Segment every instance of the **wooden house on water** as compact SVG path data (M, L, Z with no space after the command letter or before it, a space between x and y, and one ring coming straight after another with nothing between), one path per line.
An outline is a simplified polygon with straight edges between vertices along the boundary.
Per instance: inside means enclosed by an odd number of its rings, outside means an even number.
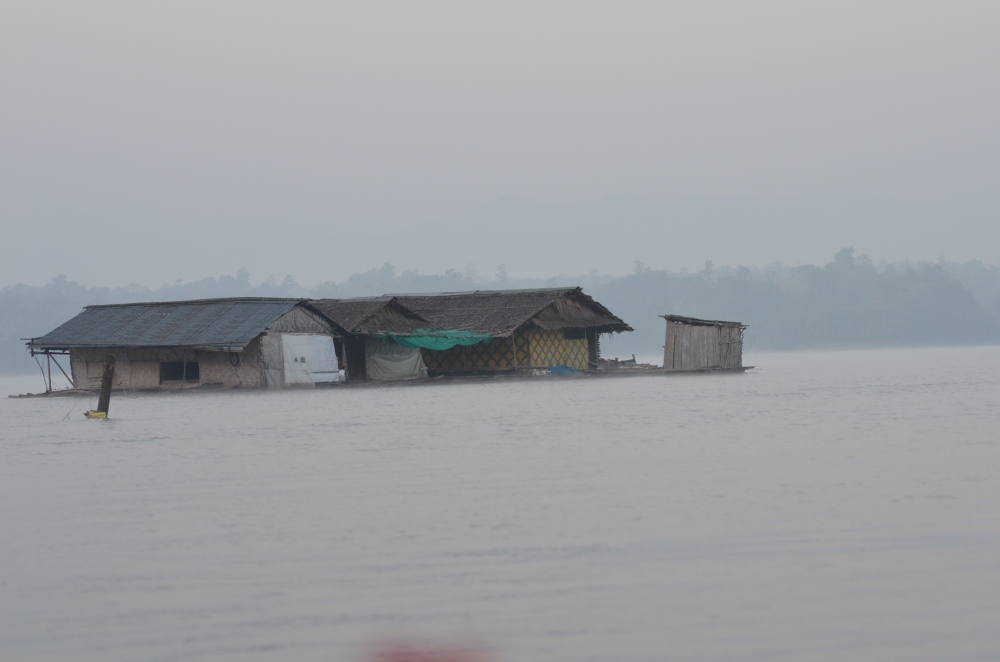
M393 338L398 342L419 348L429 375L462 374L531 374L535 371L560 367L578 371L597 370L600 335L633 331L628 325L577 287L526 290L481 291L427 295L398 295L395 300L429 323L429 328L424 335L413 331L410 338Z
M743 370L742 356L743 332L746 326L738 322L707 320L665 314L666 326L663 371Z
M66 376L76 388L98 388L102 378L104 356L115 355L115 386L129 389L184 388L199 386L250 387L310 386L338 381L341 376L338 355L342 356L344 331L302 299L232 298L220 299L88 306L74 318L42 337L31 339L27 344L32 356L41 355L65 372L57 357L68 355L70 372ZM52 390L50 377L46 389Z
M577 287L537 290L487 291L314 300L311 305L348 332L345 342L348 380L392 381L461 374L525 374L561 366L576 371L596 370L600 334L627 331L632 329Z
M243 298L91 306L49 334L28 341L28 350L63 371L58 357L69 355L69 378L76 388L96 388L100 384L105 354L116 357L115 385L130 389L182 388L198 386L247 387L307 386L344 381L394 381L460 374L528 374L560 367L565 372L597 370L600 335L633 330L577 287L539 290L493 291L318 300Z

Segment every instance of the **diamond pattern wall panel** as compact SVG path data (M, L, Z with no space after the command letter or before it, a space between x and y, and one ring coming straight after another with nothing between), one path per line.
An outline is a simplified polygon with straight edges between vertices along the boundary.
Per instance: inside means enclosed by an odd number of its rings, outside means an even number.
M588 369L588 344L586 339L576 340L566 340L561 330L552 331L535 328L530 331L530 346L531 366L536 367L548 367L564 365L582 371Z
M534 328L526 331L522 330L516 336L517 368L540 368L564 365L583 371L588 369L588 345L586 339L566 340L561 330L551 331ZM509 370L514 368L512 343L510 338L497 337L491 342L465 347L458 346L442 351L421 349L426 368L432 372L445 372Z
M429 371L436 372L450 372L472 370L508 370L514 368L512 340L508 338L498 337L489 342L485 342L466 347L458 346L442 351L422 349L423 359ZM530 359L528 344L524 338L517 337L518 366L528 366Z

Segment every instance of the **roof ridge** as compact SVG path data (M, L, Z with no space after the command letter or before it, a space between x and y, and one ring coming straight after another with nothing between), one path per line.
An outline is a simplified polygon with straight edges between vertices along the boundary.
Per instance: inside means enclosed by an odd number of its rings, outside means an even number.
M383 295L386 296L398 297L443 296L465 296L479 294L515 294L537 292L565 292L582 289L580 286L564 286L560 287L532 288L497 290L481 290L438 292L404 293L398 293Z
M306 300L313 302L353 302L376 301L388 301L396 297L398 295L387 295L378 295L355 297L349 297L335 298L331 297L321 298L311 298Z
M672 314L658 315L665 320L672 321L695 323L693 325L703 325L716 326L720 325L735 326L747 326L740 322L721 320L716 320L697 318Z
M216 298L164 301L132 302L101 304L92 304L84 307L84 309L107 308L141 306L160 306L190 304L204 305L222 303L239 303L243 302L254 303L274 302L291 303L306 302L311 300L307 298L269 297L222 297Z

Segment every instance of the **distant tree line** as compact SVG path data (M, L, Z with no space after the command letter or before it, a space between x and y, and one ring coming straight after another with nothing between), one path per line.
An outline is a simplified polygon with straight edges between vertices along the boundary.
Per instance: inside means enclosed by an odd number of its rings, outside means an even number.
M289 277L281 281L273 277L253 286L246 268L234 275L163 286L154 290L135 284L123 288L85 287L60 275L44 286L13 285L0 289L0 372L11 373L37 369L25 350L23 338L44 335L91 304L243 296L335 298L410 292L430 292L579 285L636 329L634 333L616 337L611 345L618 354L656 355L661 351L664 326L658 315L671 314L740 321L749 325L746 342L750 351L832 347L1000 343L1000 268L973 262L904 263L874 265L867 257L843 248L826 266L715 267L710 261L700 273L657 271L638 263L633 274L619 278L593 273L575 277L562 276L545 279L513 279L501 264L493 281L481 279L473 266L432 276L409 271L398 273L391 264L352 276L342 283L327 282L306 288Z
M662 346L664 324L654 315L671 314L738 321L749 325L746 338L748 349L768 350L855 346L892 346L993 343L1000 341L1000 297L989 304L977 301L972 291L939 264L891 265L876 268L865 256L855 256L852 249L843 249L828 265L757 271L742 267L720 276L708 263L704 272L687 275L648 270L639 265L635 274L594 287L592 295L636 328L630 339L615 340L615 346L638 352L657 353ZM993 282L1000 284L1000 272L993 270Z

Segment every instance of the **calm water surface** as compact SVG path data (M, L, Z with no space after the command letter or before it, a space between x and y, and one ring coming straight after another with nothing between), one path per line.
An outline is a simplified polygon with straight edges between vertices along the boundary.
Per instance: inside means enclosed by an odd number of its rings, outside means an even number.
M0 401L0 657L4 660L364 660L373 645L387 637L482 643L496 660L997 660L1000 650L1000 347L761 354L747 358L761 368L747 375L484 383L280 392L232 392L114 397L108 422L83 420L88 403L59 398ZM4 394L39 387L36 380L3 380Z

